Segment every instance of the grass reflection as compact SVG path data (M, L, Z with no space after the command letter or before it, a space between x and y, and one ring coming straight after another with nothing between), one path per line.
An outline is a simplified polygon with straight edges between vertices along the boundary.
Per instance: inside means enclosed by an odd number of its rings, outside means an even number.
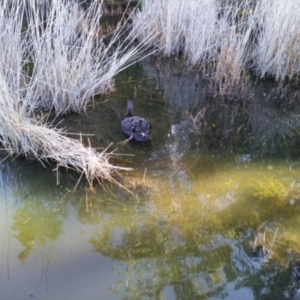
M300 202L299 178L298 173L284 166L277 165L271 168L263 165L248 165L244 167L233 168L222 171L222 167L211 176L206 177L186 172L190 176L178 177L173 173L162 180L150 179L156 188L156 193L148 194L144 203L141 197L135 205L123 202L123 211L109 217L97 227L93 236L89 241L95 251L129 264L126 282L120 287L114 287L114 291L122 294L123 299L139 299L143 297L155 298L166 297L166 292L174 295L170 298L183 299L197 299L201 296L205 299L219 294L231 283L251 288L254 294L259 295L256 280L262 287L268 282L268 288L276 283L264 280L266 273L266 267L273 278L279 278L279 269L293 268L299 256L299 244L297 240ZM187 191L176 181L181 180L186 181L188 177L193 188ZM255 278L250 279L255 273Z
M44 246L50 242L56 240L62 232L63 220L59 218L58 214L54 211L50 211L41 203L25 202L24 205L16 210L13 216L14 223L11 227L17 234L13 235L22 245L24 249L19 253L18 258L24 263L29 255L33 252L35 248L40 246Z
M63 233L63 228L71 211L76 220L75 231L87 232L81 236L81 241L85 240L89 250L87 257L91 256L90 249L104 257L120 262L120 269L116 269L116 279L121 272L122 276L120 283L112 286L111 291L125 299L159 298L176 299L206 299L223 295L229 287L252 291L253 297L259 299L262 289L276 290L276 284L282 279L290 288L291 295L297 282L298 262L300 249L298 239L299 234L300 180L297 167L291 168L287 165L278 163L271 166L263 163L238 164L226 162L205 163L203 157L198 160L181 160L176 169L170 168L165 170L164 176L149 168L145 176L135 173L126 175L123 183L133 187L138 194L134 196L117 187L111 187L109 193L97 188L92 190L81 186L64 201L59 201L63 196L60 189L54 190L51 197L45 197L37 187L42 185L36 177L32 185L15 188L15 196L30 195L19 201L12 218L14 236L21 244L23 248L18 257L24 263L37 248L53 244ZM76 233L68 245L63 247L79 247ZM55 244L57 253L67 250ZM199 167L207 166L210 170L199 172ZM277 297L283 296L280 290Z

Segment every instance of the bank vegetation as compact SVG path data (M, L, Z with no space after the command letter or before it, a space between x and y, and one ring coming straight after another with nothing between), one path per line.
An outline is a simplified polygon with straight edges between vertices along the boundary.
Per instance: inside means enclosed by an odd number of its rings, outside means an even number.
M94 179L101 181L106 180L116 182L113 173L128 169L112 165L109 160L112 154L108 151L100 152L93 149L90 145L84 146L78 136L71 138L66 131L54 125L56 117L71 112L86 112L87 104L97 95L110 93L114 87L114 76L125 68L139 60L142 56L147 45L144 41L133 45L134 37L126 38L123 27L118 28L107 37L102 30L100 20L102 16L103 8L101 1L95 1L84 9L78 1L56 0L50 1L24 0L2 0L0 4L0 43L1 47L0 60L0 141L3 148L12 156L22 155L28 158L35 158L44 164L48 162L55 163L60 167L71 168L84 175L91 185ZM51 123L49 117L51 112Z
M249 80L250 73L259 78L271 77L279 82L289 79L297 79L300 72L300 25L300 7L296 1L266 0L200 0L144 0L136 7L139 9L129 15L130 23L122 19L116 29L107 35L101 25L101 18L105 10L102 1L91 1L84 7L77 0L25 0L2 0L0 4L0 126L0 141L3 148L12 156L33 157L43 163L54 162L59 166L74 169L85 176L90 184L96 179L116 182L113 176L115 172L128 169L111 164L110 159L112 153L95 151L91 145L84 146L78 137L72 139L66 131L55 126L55 117L71 112L85 112L88 104L97 95L113 92L115 75L150 53L159 51L164 56L181 55L190 66L200 68L210 80L215 93L223 96L238 95L242 97ZM54 114L54 120L49 118L50 113Z
M139 37L141 41L148 36L149 32L154 30L157 34L152 46L162 49L161 54L165 56L180 55L192 66L198 66L215 83L214 88L219 89L219 93L226 96L233 92L241 92L241 88L245 82L250 71L259 78L270 77L278 81L299 77L300 69L300 28L295 24L300 24L300 7L297 1L290 0L286 1L276 0L243 0L239 1L227 0L144 0L142 9L134 16L134 25L137 31L140 27L144 29Z

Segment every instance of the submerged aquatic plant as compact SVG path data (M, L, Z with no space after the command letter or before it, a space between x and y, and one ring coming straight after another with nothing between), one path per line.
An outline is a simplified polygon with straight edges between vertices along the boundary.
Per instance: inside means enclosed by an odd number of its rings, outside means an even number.
M0 56L0 125L0 140L4 149L11 155L19 155L32 156L41 161L55 161L57 165L75 169L85 175L90 183L95 179L105 179L117 183L110 173L126 168L116 167L109 163L110 153L98 153L90 147L84 147L80 141L74 140L66 136L66 132L59 130L51 123L46 123L47 115L39 119L35 118L37 111L49 112L54 111L57 116L72 111L78 112L86 110L86 106L93 96L110 92L113 87L113 77L118 73L141 58L140 54L146 49L148 43L142 42L133 46L134 36L129 39L123 39L124 30L122 26L118 29L105 41L105 36L101 34L100 19L102 15L102 2L95 1L85 10L75 1L58 0L48 1L29 0L25 1L9 1L5 0L0 2L0 44L2 50Z

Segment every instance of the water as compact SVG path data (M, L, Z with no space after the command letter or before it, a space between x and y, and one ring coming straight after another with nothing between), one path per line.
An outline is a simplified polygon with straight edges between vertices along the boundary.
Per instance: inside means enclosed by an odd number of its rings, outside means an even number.
M18 159L2 163L0 177L1 239L0 299L201 299L299 299L299 233L300 181L296 147L299 137L290 135L286 128L285 135L274 129L276 124L287 120L284 112L266 104L259 89L255 89L258 97L243 106L211 100L205 86L195 71L186 72L173 61L159 66L149 60L124 72L116 80L117 92L109 96L106 102L96 101L84 115L67 115L61 124L73 132L91 133L95 136L83 136L84 141L98 147L105 147L112 143L111 149L119 148L116 152L129 155L113 157L114 163L134 168L133 172L123 175L123 183L134 195L117 187L106 185L106 192L100 187L90 188L82 181L75 191L78 175L63 170L53 171L54 165L45 169L37 163ZM120 122L125 113L127 96L134 98L134 112L148 119L153 124L153 139L151 144L141 145L132 142L122 146L117 143L125 139L120 130ZM189 114L195 115L205 107L207 112L194 128L189 121ZM260 116L266 125L257 129ZM271 139L277 135L277 143ZM292 107L286 114L291 114Z

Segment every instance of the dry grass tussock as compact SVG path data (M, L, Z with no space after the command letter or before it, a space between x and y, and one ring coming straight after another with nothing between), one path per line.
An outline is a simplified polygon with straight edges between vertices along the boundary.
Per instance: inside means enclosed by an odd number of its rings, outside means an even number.
M140 36L141 41L144 39L143 33L147 36L148 31L155 29L157 36L155 43L157 47L161 48L164 55L168 56L181 53L190 65L197 65L202 67L204 72L210 75L214 86L218 86L218 93L222 95L230 95L235 91L235 87L244 77L243 70L248 59L250 39L254 24L254 16L249 13L241 13L241 4L234 2L230 5L223 1L211 0L204 0L200 1L196 0L164 0L160 1L156 0L145 0L143 10L138 13L134 18L134 23L136 30L143 26L144 30ZM245 10L250 10L250 1L244 1Z
M23 1L19 0L2 0L0 4L0 43L1 47L0 58L0 141L5 150L11 155L19 155L32 156L41 161L56 161L58 166L75 169L85 175L90 183L95 179L105 179L116 182L112 176L113 172L128 169L114 166L109 163L110 153L105 152L99 153L89 147L84 147L81 142L68 137L65 132L46 122L47 118L35 119L36 110L55 111L56 115L64 114L70 111L84 111L89 100L94 96L98 94L108 93L113 86L112 78L118 73L141 58L140 53L146 49L147 44L143 42L134 47L132 40L121 39L123 33L122 28L118 30L109 38L109 42L104 44L100 26L101 10L101 3L95 1L87 10L83 10L77 1L57 0L50 1L32 0Z
M213 74L213 79L223 84L228 82L229 87L243 80L245 69L250 67L261 77L269 75L278 80L286 78L291 78L300 73L300 27L295 25L300 23L300 7L297 1L265 0L250 0L236 1L226 0L222 1L214 0L144 0L142 10L134 18L134 24L136 29L144 28L139 37L141 41L152 30L158 33L153 45L161 48L164 55L168 56L181 53L191 65L199 65Z
M291 0L286 1L274 0L262 0L257 3L256 11L255 12L259 30L257 33L257 46L254 50L253 57L257 73L262 77L266 75L274 76L276 80L282 80L286 78L291 78L300 74L300 27L296 25L300 23L300 9L299 2Z

